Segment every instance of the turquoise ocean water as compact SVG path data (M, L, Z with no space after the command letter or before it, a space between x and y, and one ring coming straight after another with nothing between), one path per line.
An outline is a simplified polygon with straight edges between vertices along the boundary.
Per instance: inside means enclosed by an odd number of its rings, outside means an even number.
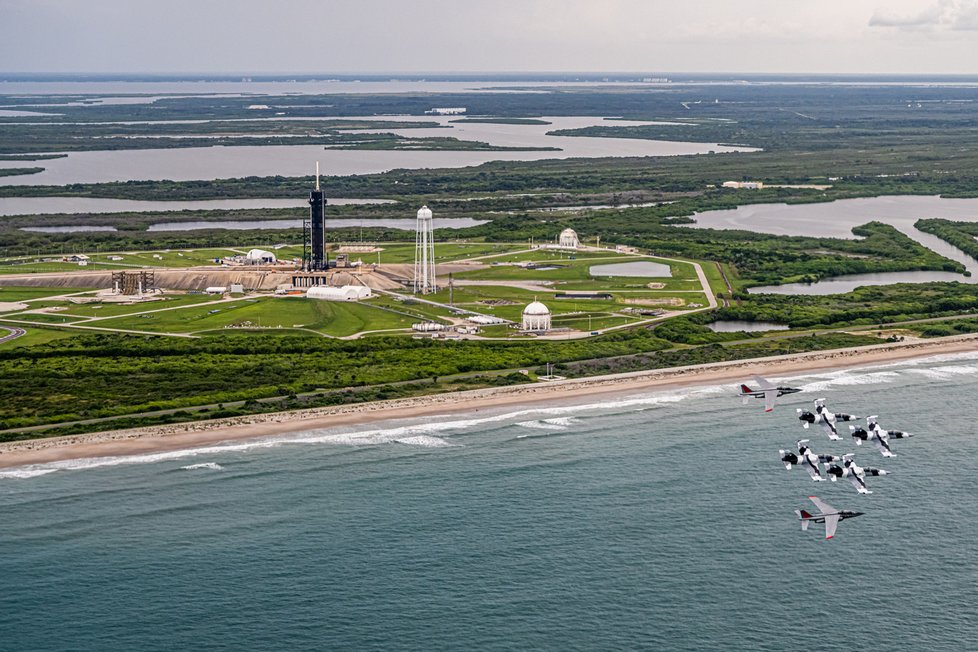
M732 385L656 393L635 393L539 407L517 407L351 429L300 433L276 439L117 460L85 460L0 473L0 650L320 649L324 650L597 649L726 650L971 650L978 649L978 425L978 353L783 378L806 389L766 415L758 403L743 407ZM793 410L823 395L835 411L879 415L883 427L911 431L916 437L892 442L898 457L884 460L872 447L830 442L820 429L802 430ZM814 484L801 469L784 470L777 454L805 435L820 453L857 452L857 463L886 468L892 475L867 479L874 494L860 497L847 482ZM792 510L810 507L808 494L867 515L841 523L837 537L826 542L818 530L802 532Z

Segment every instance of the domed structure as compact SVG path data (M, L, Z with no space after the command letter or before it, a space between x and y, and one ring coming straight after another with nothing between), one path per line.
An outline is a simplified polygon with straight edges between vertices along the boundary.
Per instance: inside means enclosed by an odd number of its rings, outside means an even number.
M560 234L558 238L558 246L565 248L571 248L575 249L579 248L580 244L578 236L574 230L570 228L565 228Z
M275 254L264 250L256 249L252 249L244 256L248 264L271 264L277 261Z
M526 306L522 313L522 330L527 331L546 331L551 329L551 312L542 302L534 301Z

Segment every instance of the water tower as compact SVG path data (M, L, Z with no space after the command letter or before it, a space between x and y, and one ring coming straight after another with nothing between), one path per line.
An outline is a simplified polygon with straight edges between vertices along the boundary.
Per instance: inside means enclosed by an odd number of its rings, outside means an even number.
M416 244L414 271L414 293L429 294L437 291L435 270L432 211L425 205L417 211Z

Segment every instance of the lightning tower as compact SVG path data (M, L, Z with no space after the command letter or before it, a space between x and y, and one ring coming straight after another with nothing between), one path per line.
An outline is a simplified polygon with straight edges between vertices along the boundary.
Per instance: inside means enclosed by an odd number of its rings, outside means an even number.
M426 205L417 211L416 244L414 271L414 293L428 294L437 291L435 269L432 212Z

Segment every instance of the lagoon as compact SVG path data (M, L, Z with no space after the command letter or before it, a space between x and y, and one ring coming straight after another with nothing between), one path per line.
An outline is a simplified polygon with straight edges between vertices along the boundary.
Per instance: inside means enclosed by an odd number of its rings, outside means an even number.
M498 151L349 150L327 149L319 145L225 146L167 149L89 151L68 153L67 157L43 161L44 172L0 178L0 185L58 185L138 180L205 180L254 176L303 176L311 174L318 160L325 175L338 176L379 173L397 169L460 168L499 160L512 161L577 158L669 156L756 150L748 147L688 142L614 138L549 136L548 131L606 124L625 126L647 123L592 117L546 117L547 124L452 123L453 117L431 117L440 127L416 129L384 129L406 137L453 137L505 147L552 147L560 150ZM23 166L20 161L2 161L0 168ZM418 120L419 116L401 116L406 120ZM389 116L362 119L391 120Z
M819 295L849 292L857 286L938 281L956 281L978 284L978 261L940 239L917 230L913 225L920 218L937 218L978 222L978 198L959 199L930 196L903 195L839 200L830 202L799 204L752 204L728 210L708 211L694 215L696 223L682 226L695 228L736 229L781 235L818 236L855 239L851 228L872 221L879 221L891 225L925 246L946 257L962 263L970 273L970 277L954 273L921 271L847 275L811 284L800 283L752 288L751 293L764 293Z
M0 216L74 214L111 214L115 213L222 210L293 208L306 207L308 203L305 197L287 199L283 198L231 199L184 201L151 201L82 197L12 197L0 199ZM372 199L327 198L328 205L348 205L397 203L392 200Z

